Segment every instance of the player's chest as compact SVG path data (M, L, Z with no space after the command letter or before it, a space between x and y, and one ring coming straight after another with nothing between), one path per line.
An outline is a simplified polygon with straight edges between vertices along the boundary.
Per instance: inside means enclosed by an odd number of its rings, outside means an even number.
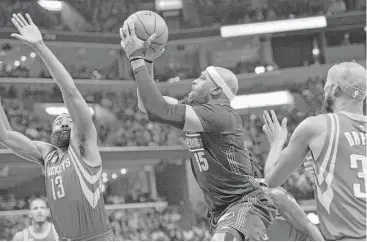
M57 176L61 176L66 177L70 176L73 172L73 167L70 158L66 155L62 157L55 156L50 158L47 162L45 172L46 177L51 178Z
M187 132L186 135L186 142L190 152L192 152L199 149L203 149L204 147L203 137L202 137L200 133L191 132Z

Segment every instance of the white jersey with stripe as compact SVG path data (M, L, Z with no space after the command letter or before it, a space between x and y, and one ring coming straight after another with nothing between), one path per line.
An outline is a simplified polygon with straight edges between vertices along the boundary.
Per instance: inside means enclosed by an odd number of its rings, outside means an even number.
M59 239L57 233L53 224L50 223L49 222L45 232L40 234L37 234L33 232L32 227L25 228L22 232L22 235L23 241L58 241Z
M45 177L47 195L50 209L54 224L59 235L60 239L73 239L82 240L97 237L110 230L110 225L106 213L102 190L102 165L98 167L91 167L86 164L76 151L75 148L70 145L67 151L61 157L55 149L46 157L45 164Z
M362 239L366 239L366 205L367 191L366 187L367 171L366 148L366 117L347 113L335 113L324 115L327 120L327 133L325 142L320 154L316 161L316 185L315 195L318 206L318 212L320 223L320 229L326 240Z

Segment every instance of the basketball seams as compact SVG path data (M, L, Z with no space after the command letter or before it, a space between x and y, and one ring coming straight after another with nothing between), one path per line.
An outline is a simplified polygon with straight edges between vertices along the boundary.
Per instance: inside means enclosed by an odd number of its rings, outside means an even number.
M138 19L140 22L140 23L144 30L147 35L150 36L150 35L146 29L144 23L139 17L136 13L135 15Z

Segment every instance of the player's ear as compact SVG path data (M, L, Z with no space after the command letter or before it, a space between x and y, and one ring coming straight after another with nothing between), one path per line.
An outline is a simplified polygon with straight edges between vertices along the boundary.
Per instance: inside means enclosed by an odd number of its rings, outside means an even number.
M50 209L48 207L46 210L46 217L50 217Z
M333 96L338 97L341 95L341 90L339 86L337 85L333 85L331 92L333 95Z
M217 96L221 94L222 93L222 89L219 87L215 87L211 92L211 93L213 96Z

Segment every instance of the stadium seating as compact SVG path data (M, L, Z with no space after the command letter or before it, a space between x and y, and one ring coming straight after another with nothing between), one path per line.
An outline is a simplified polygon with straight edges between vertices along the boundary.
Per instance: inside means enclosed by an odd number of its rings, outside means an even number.
M222 1L216 0L195 0L192 7L196 11L195 16L198 20L194 26L184 17L180 28L200 27L204 27L222 24L234 24L256 22L271 20L320 15L327 12L333 1L309 0L290 0L264 1L255 1L259 3L254 4L254 1L244 0L239 1L235 0ZM67 0L66 3L74 9L80 16L86 20L88 26L83 30L93 32L117 32L123 22L130 14L139 10L151 10L155 11L154 1L146 1L148 4L132 1L110 0L106 1L98 0ZM49 12L38 5L36 1L18 0L12 1L4 1L0 6L0 27L11 27L10 17L12 13L17 12L22 13L26 11L34 16L34 21L43 28L57 30L70 30L63 21L61 14L54 12ZM345 11L345 7L339 11ZM46 15L47 21L43 21Z

